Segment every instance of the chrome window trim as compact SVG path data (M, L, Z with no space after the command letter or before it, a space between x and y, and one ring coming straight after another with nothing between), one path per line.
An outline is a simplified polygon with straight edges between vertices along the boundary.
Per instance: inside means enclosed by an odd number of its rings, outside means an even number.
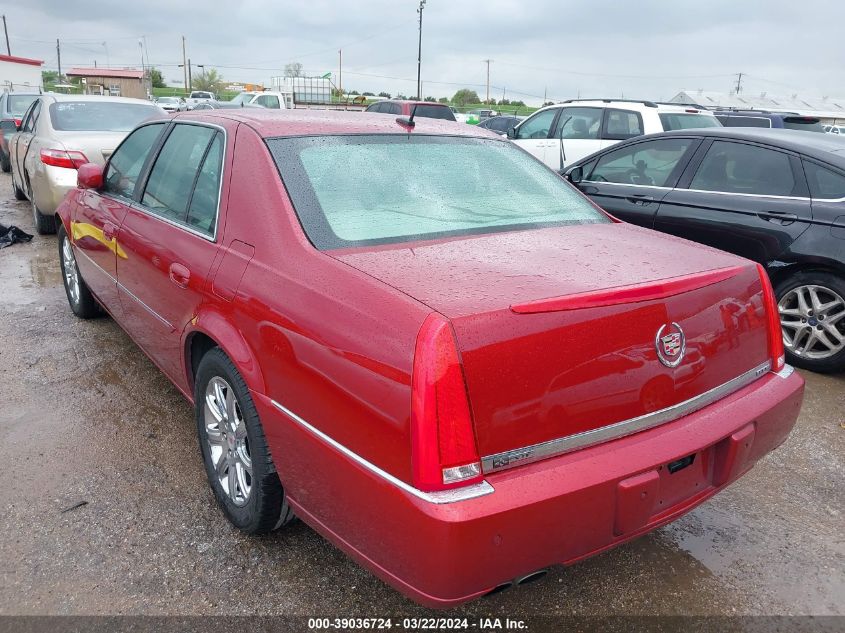
M686 191L698 193L738 196L758 198L804 201L810 201L811 197L788 196L784 196L768 194L763 194L741 193L737 192L715 191L687 188L677 188L678 191Z
M405 492L415 497L432 504L447 504L460 502L494 493L494 487L487 481L449 490L432 492L425 492L417 489L383 470L321 431L290 410L271 398L272 405L310 433L373 474Z
M171 225L203 238L211 242L216 242L218 227L220 207L222 196L222 188L228 145L228 136L225 128L217 124L186 120L174 121L155 158L144 181L144 194L162 149L167 143L169 137L177 126L188 125L210 128L222 132L223 136L223 149L221 160L220 180L218 184L218 193L215 214L215 221L213 234L197 230L186 223L181 223L170 219L156 213L151 209L143 204L141 200L132 200L130 205L152 217L160 219ZM186 208L186 216L190 212L190 208ZM214 142L212 137L210 143Z
M482 473L487 474L531 463L611 440L623 437L667 423L699 410L733 393L757 380L771 370L771 360L766 362L719 386L688 400L660 410L600 428L533 445L482 457Z
M672 190L672 187L627 183L622 183L606 181L602 181L582 180L578 184L608 185L612 185L628 187L636 187L663 190Z

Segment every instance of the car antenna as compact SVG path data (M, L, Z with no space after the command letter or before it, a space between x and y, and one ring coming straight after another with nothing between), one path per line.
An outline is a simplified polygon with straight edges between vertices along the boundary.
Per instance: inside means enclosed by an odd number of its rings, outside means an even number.
M407 118L403 117L397 117L395 121L402 125L413 128L415 124L414 118L416 109L418 104L415 104L412 109L411 115Z

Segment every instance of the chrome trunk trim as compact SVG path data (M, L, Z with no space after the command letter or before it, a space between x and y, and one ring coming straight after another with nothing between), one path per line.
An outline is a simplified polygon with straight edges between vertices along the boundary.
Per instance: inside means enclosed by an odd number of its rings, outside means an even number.
M560 455L610 440L619 438L672 421L701 409L731 394L755 381L770 371L772 362L768 361L721 385L690 399L667 408L600 428L521 448L490 455L482 458L482 472L486 474Z
M495 489L487 481L443 491L427 492L419 490L378 467L321 431L276 401L271 399L272 405L278 409L296 423L316 437L370 472L405 492L426 502L436 504L447 504L464 501L493 493Z

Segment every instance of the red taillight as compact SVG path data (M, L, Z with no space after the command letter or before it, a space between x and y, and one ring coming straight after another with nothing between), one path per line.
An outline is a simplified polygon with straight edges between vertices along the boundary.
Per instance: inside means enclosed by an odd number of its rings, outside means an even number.
M481 466L475 439L464 377L451 324L439 314L431 314L425 321L417 337L413 368L411 414L412 476L415 487L427 491L440 490L481 481Z
M22 119L20 118L16 118L14 119L15 125L16 127L20 127L22 123Z
M696 109L686 109L685 112L688 113L697 113L700 111Z
M762 265L757 264L758 271L763 289L763 303L766 311L768 342L768 349L772 364L772 371L778 371L784 367L785 363L783 340L778 307L776 297L766 270Z
M54 149L42 149L40 152L40 158L43 164L51 166L75 169L78 169L80 166L89 162L85 155L81 152L77 151L69 151Z

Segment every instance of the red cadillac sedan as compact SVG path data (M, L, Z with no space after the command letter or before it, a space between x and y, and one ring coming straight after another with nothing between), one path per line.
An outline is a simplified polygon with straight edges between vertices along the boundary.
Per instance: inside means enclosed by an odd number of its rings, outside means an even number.
M59 207L59 253L69 304L79 318L110 314L195 406L198 436L210 484L226 517L245 533L265 533L300 518L386 582L421 604L445 608L534 578L550 565L572 563L641 535L686 513L741 476L788 437L803 398L803 379L784 363L778 312L766 274L753 263L716 250L616 221L591 203L557 174L511 143L481 129L432 120L326 112L235 110L190 113L141 125L126 138L103 168L86 164L79 169L79 185Z

